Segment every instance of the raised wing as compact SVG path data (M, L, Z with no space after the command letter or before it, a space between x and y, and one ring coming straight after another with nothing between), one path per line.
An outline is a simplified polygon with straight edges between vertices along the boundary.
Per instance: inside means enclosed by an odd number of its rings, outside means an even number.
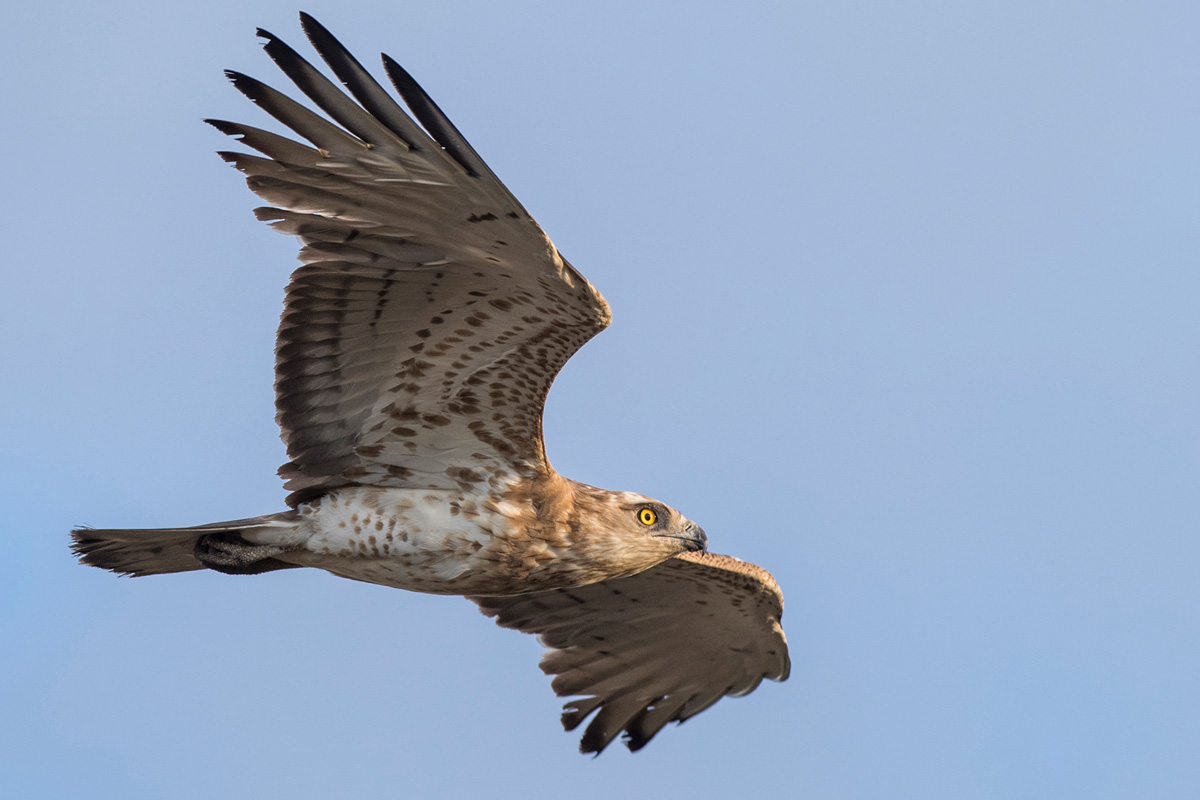
M314 46L354 99L269 32L259 31L269 55L328 119L244 74L228 73L236 88L313 146L242 124L213 120L209 123L264 155L220 153L247 176L249 188L272 205L254 212L276 229L302 238L301 267L292 274L278 336L276 378L278 419L291 461L281 469L293 505L347 482L413 488L467 488L482 481L535 471L545 465L541 423L543 403L552 380L571 355L610 321L609 307L597 291L559 255L552 243L416 82L386 55L384 68L417 122L413 120L324 27L303 13L300 21Z
M585 730L580 751L599 753L623 730L628 749L638 751L669 721L683 722L724 697L751 693L764 678L780 681L787 679L791 667L782 626L782 595L776 581L764 569L725 555L686 553L632 577L604 581L582 587L512 596L470 598L501 626L539 635L549 649L539 664L544 672L555 675L551 686L558 696L584 696L566 703L562 720L565 730L573 730L593 712L599 710Z

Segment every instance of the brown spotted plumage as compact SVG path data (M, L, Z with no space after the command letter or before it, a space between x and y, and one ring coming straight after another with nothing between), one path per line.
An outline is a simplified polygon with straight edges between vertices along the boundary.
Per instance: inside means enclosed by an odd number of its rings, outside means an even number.
M503 626L539 634L551 649L542 663L559 695L574 695L562 720L569 730L597 711L584 736L582 750L597 753L623 731L630 749L639 749L668 721L684 721L726 695L747 694L765 677L783 681L789 671L779 588L767 572L729 557L705 554L705 532L672 508L637 493L600 490L562 477L547 462L542 436L542 409L550 384L567 360L612 319L608 304L567 261L410 75L385 55L383 67L409 109L405 111L322 26L302 14L303 28L342 86L328 79L280 40L260 29L267 53L328 119L250 77L229 72L233 85L309 144L235 122L210 122L259 154L222 152L268 205L255 215L301 240L300 266L288 284L276 351L277 417L290 460L282 469L290 510L262 517L187 529L73 531L74 549L84 563L135 576L208 568L236 575L314 566L345 577L422 592L467 595Z

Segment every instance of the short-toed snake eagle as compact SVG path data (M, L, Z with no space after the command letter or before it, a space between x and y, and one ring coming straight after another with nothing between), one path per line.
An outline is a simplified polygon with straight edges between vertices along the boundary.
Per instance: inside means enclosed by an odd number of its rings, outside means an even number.
M547 461L542 438L542 408L551 382L569 357L610 322L610 307L588 281L562 258L547 236L408 73L385 55L383 68L408 108L407 114L323 26L302 14L304 31L343 87L332 82L276 37L260 29L267 53L326 118L245 74L227 73L238 89L309 144L235 122L209 121L259 154L221 152L268 204L255 215L304 242L286 296L276 349L277 418L290 460L283 468L290 510L267 516L184 529L73 531L74 549L84 563L135 576L203 569L246 575L294 567L318 567L344 577L416 591L467 596L502 626L540 635L549 650L541 662L559 696L570 696L562 722L571 730L594 712L580 749L598 753L623 731L630 749L639 749L669 721L684 721L726 695L747 694L764 678L784 680L789 670L779 587L765 569L707 552L705 532L671 507L640 494L602 490L561 477Z

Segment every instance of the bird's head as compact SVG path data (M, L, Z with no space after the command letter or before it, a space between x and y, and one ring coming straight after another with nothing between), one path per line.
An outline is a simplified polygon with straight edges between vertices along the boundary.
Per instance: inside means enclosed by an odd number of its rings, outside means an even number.
M682 552L707 551L707 537L703 529L672 508L654 499L633 493L622 492L623 497L616 507L618 523L632 534L660 541L656 545L670 550L672 555Z
M607 551L606 555L617 564L628 564L630 574L640 571L681 553L707 550L707 538L703 529L666 504L654 499L632 492L612 492L578 485L575 497L576 519L586 539Z

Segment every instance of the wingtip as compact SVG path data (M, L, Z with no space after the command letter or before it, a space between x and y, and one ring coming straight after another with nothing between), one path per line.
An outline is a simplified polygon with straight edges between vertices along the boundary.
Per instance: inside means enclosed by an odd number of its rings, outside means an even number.
M400 84L411 87L414 87L423 94L425 94L410 73L394 59L386 53L381 53L380 57L386 73L397 89L403 91Z
M590 754L594 757L599 757L611 742L611 739L607 739L602 736L589 736L586 731L585 734L581 740L579 748L580 753L586 755Z
M585 754L592 753L598 756L616 739L623 729L609 730L608 721L603 719L601 715L597 715L597 717L593 718L585 730L580 742L580 753Z
M339 51L349 58L353 59L345 48L327 28L311 15L300 11L300 21L301 27L309 41L323 57L330 51Z
M300 11L299 16L300 24L302 29L306 34L311 39L314 34L322 34L329 36L330 34L327 28L320 23L317 19L310 14L304 11Z
M594 741L589 741L589 738L586 734L581 740L579 746L579 752L583 755L590 755L594 758L598 758L605 748L604 744L597 745Z
M286 73L290 74L289 65L298 62L304 63L303 57L284 41L280 38L262 28L258 28L257 33L260 38L265 40L262 45L264 50Z
M627 733L622 742L631 753L637 752L643 748L654 737L635 737L633 734Z
M224 71L226 77L236 89L249 99L256 103L261 103L263 96L271 91L267 86L257 79L238 71L228 69Z

